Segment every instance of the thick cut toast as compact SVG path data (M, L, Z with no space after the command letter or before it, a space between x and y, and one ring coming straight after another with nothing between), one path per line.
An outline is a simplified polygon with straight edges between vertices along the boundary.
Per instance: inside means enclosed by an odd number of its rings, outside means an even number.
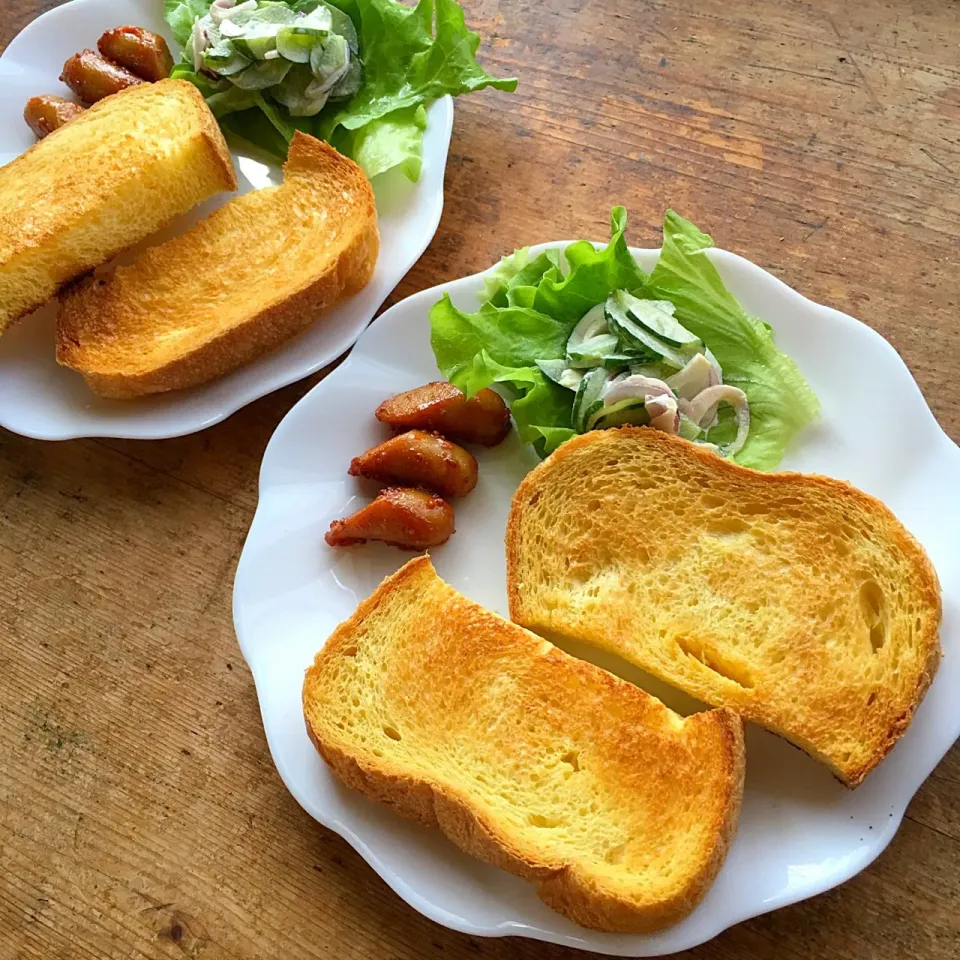
M466 852L534 882L545 903L583 926L610 931L651 931L681 919L700 901L721 866L736 824L742 792L744 760L742 722L733 711L717 710L682 718L638 688L560 650L466 599L438 578L428 558L420 556L385 581L329 639L306 674L302 697L308 732L322 756L345 784L413 819L438 828Z
M311 324L321 312L345 295L361 290L372 274L380 245L372 186L358 166L324 143L298 132L291 145L282 183L235 198L184 234L144 251L132 265L119 267L108 280L91 278L63 294L58 321L57 361L82 373L92 390L105 397L124 398L193 386L221 376L279 345Z
M508 591L512 618L530 629L548 631L608 649L705 702L738 710L747 718L785 737L824 763L848 786L856 786L884 757L907 726L932 679L939 660L940 591L936 575L924 551L883 504L846 483L814 475L757 472L736 465L690 443L647 427L591 432L567 442L526 477L515 494L507 531Z
M187 81L166 79L154 84L140 84L100 101L0 169L0 334L10 322L43 304L65 283L102 263L216 193L237 188L232 161L219 127L196 87Z

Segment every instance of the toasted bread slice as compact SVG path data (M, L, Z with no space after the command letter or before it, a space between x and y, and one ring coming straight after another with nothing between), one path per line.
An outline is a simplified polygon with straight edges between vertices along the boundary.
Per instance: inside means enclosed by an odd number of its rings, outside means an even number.
M785 738L826 764L847 786L856 786L884 757L907 726L932 679L939 660L940 592L935 572L922 548L882 503L843 482L819 476L751 471L683 440L647 427L592 432L572 439L528 475L515 493L507 531L508 591L512 618L530 629L548 631L605 648L709 704L727 706Z
M231 157L218 126L197 88L185 80L168 80L135 86L98 102L0 170L0 333L14 320L46 302L65 283L102 263L216 193L237 188Z
M360 168L328 145L298 132L290 148L282 186L261 189L233 199L187 232L145 251L132 265L119 267L109 280L90 279L62 296L57 335L57 361L82 373L91 388L103 397L125 398L193 386L221 376L279 345L311 324L319 314L342 297L362 289L372 275L380 245L372 187Z
M420 556L385 581L329 639L306 674L302 697L308 732L320 753L343 783L413 819L439 829L467 853L534 882L543 901L582 926L611 931L649 932L679 920L699 902L722 864L737 821L742 791L744 760L742 722L733 711L716 710L684 719L638 688L560 650L466 599L438 578L428 558Z

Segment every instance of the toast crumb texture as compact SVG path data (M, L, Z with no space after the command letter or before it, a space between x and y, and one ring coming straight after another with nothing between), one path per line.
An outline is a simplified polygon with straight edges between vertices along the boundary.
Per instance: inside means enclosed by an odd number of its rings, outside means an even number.
M881 502L846 483L815 475L759 472L740 467L688 442L645 427L591 432L567 442L528 475L516 492L506 533L510 617L532 630L552 631L609 650L710 705L727 706L794 743L825 764L848 786L856 786L885 756L908 725L938 666L941 601L937 576L923 549Z
M730 710L716 710L682 718L642 690L561 650L468 600L438 578L428 558L420 556L385 581L329 639L305 675L303 706L310 738L341 781L400 814L439 829L467 853L530 880L548 905L583 926L610 931L652 931L679 920L699 902L721 866L736 823L742 792L744 762L742 720Z
M94 392L106 397L125 398L194 386L225 374L272 349L312 324L319 314L341 298L362 289L372 275L380 245L372 186L357 165L317 139L297 132L290 147L282 185L257 190L235 198L183 234L143 252L132 265L119 267L108 280L89 279L64 293L58 319L57 361L81 372Z
M185 80L168 80L132 87L102 100L0 169L0 333L13 321L48 301L67 282L100 265L214 194L237 188L233 165L222 134L198 90Z

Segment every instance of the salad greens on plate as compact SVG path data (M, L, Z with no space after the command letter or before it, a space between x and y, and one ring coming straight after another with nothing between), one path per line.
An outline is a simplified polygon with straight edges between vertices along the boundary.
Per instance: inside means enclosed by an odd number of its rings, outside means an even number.
M585 240L532 257L526 247L505 258L485 279L480 310L472 314L457 309L447 295L430 310L431 341L440 372L468 395L497 383L507 390L520 437L544 457L577 433L626 424L649 425L703 444L745 466L766 470L777 467L791 438L818 414L819 403L792 360L776 348L770 325L747 314L726 287L706 252L713 245L711 238L671 210L664 217L662 254L649 276L637 263L625 242L626 210L615 206L611 219L611 241L602 250Z
M456 0L421 0L412 8L393 0L201 0L164 0L165 17L184 53L171 75L195 83L225 131L281 159L286 157L288 143L298 129L331 143L337 150L356 160L370 178L397 167L412 181L419 179L427 106L436 99L491 87L512 92L517 80L492 78L475 60L480 38L466 27L463 12Z

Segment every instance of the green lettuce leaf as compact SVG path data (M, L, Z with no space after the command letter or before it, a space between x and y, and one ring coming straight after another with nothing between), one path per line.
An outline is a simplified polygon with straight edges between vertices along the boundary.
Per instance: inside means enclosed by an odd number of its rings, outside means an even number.
M546 275L538 287L534 305L538 311L569 323L570 329L590 308L603 301L616 290L623 289L639 293L645 285L647 276L633 258L626 241L627 212L623 206L613 207L611 215L611 240L607 246L598 251L590 241L581 240L569 245L563 252L571 271L565 278Z
M481 302L490 302L499 307L510 305L523 306L533 305L526 302L535 296L536 287L546 274L550 273L558 279L562 276L560 269L560 253L556 250L549 250L530 260L530 247L525 247L502 259L495 269L485 277L484 285L478 297ZM534 290L532 295L526 291Z
M792 360L776 348L769 326L758 318L749 316L725 286L705 251L713 245L712 239L673 211L667 211L664 223L663 249L643 295L655 299L668 299L676 305L676 318L688 329L702 339L716 357L723 371L724 381L739 387L746 393L750 406L751 426L746 445L735 458L740 464L758 469L773 469L782 459L786 446L798 431L817 416L820 404Z
M397 167L410 180L416 182L420 176L422 165L422 139L427 123L426 110L421 103L399 109L353 130L341 127L333 137L333 143L342 152L352 157L371 178Z
M203 16L209 12L210 3L203 0L164 0L164 16L173 33L175 39L180 46L185 46L191 35L193 25L196 19Z
M456 308L447 294L430 309L431 343L439 367L444 376L469 395L495 382L494 365L510 368L535 368L533 360L563 357L569 332L567 325L529 308L508 306L497 307L490 303L484 304L477 313L467 313Z
M196 84L204 93L224 129L282 160L296 128L328 141L358 162L371 178L398 167L413 182L419 178L422 165L422 138L426 124L425 107L445 95L455 96L489 87L505 91L515 90L517 80L492 78L475 60L480 38L466 26L462 9L455 0L420 0L413 8L393 0L328 0L328 4L346 13L356 27L364 73L363 87L350 100L329 102L314 118L293 118L265 92L238 91L226 80L216 83L195 72L186 57L175 69L175 74ZM165 16L180 44L188 41L195 17L206 13L210 5L199 0L165 0ZM287 0L296 10L306 12L318 7L320 0ZM262 111L269 125L253 115Z

